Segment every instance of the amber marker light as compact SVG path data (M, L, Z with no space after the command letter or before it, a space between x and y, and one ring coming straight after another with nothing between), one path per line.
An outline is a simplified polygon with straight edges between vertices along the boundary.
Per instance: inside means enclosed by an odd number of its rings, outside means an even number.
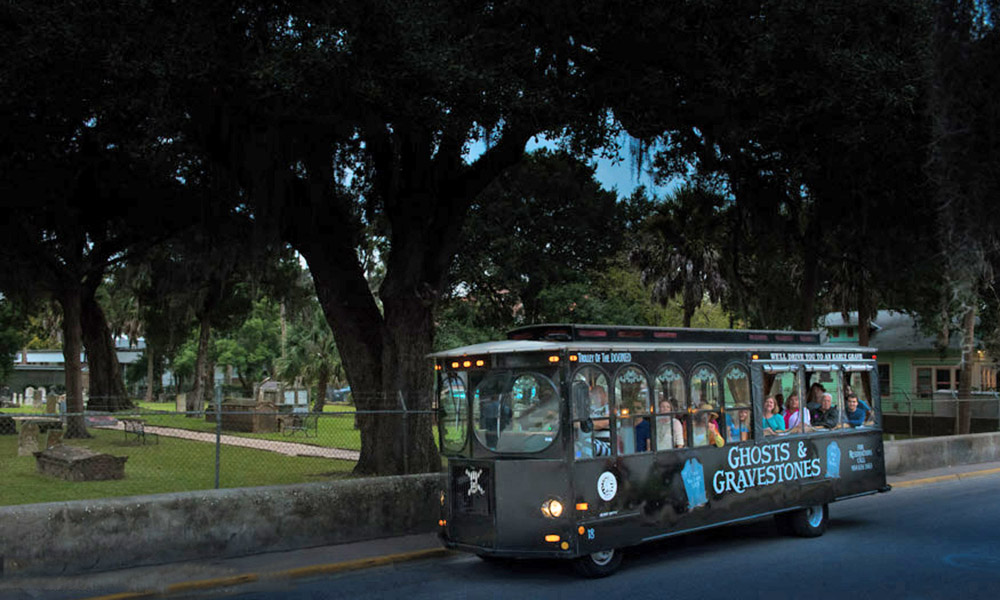
M585 531L586 531L584 526L579 526L578 530L578 534L580 535L584 535Z
M452 368L458 368L460 367L460 363L458 362L452 362L451 365Z
M485 361L480 359L476 361L476 366L478 367L482 367L485 365Z
M556 363L560 360L559 356L555 355L548 357L548 361L551 363Z
M446 526L447 522L446 520L442 519L440 520L439 521L439 526L443 527Z
M568 550L569 546L568 542L564 541L565 542L562 542L560 546L562 550Z
M440 371L442 370L442 366L437 364L435 364L435 367L434 367L436 371Z
M572 362L577 362L578 360L578 355L573 354L575 355L569 355L569 361Z
M467 368L472 366L472 361L471 361L468 360L463 362L463 367Z
M759 355L755 354L752 355L752 360L757 360L759 359Z
M544 537L546 542L550 542L554 543L560 541L560 536L555 534L549 534Z
M576 506L576 510L581 511L586 511L590 508L589 507L588 503L577 503ZM581 530L583 529L581 526Z

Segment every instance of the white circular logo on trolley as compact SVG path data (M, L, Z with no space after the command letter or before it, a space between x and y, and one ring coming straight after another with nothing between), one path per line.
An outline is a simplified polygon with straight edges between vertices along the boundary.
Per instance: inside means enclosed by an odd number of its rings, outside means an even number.
M600 498L605 501L609 501L613 499L617 493L618 483L614 474L610 472L603 472L599 478L597 484L598 493Z

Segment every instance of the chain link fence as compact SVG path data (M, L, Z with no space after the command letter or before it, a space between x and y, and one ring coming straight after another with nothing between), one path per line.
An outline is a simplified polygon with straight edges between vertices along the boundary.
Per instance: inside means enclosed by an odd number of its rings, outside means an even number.
M360 411L348 403L328 403L318 413L307 406L280 407L239 398L224 398L217 392L214 402L200 410L178 410L178 403L139 403L139 408L112 413L69 413L64 406L6 406L0 410L0 470L4 475L4 485L0 487L0 506L7 505L175 492L219 488L278 485L328 481L351 477L361 453L361 422L367 419L393 419L402 437L402 448L407 448L407 423L417 418L429 421L436 448L436 411L407 409L404 403L399 409ZM83 426L88 437L72 436Z
M947 390L918 395L905 390L892 390L888 396L884 396L881 403L884 422L884 429L888 434L913 437L953 435L959 430L958 417L964 409L969 413L971 433L978 433L1000 431L1000 393L994 391L974 392L970 395L960 397L957 391Z

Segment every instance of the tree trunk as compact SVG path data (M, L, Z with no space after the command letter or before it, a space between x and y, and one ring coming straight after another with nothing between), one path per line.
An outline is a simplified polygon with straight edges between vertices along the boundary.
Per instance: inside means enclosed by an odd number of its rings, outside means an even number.
M113 412L135 407L127 393L109 328L103 311L93 294L85 292L81 304L81 320L82 334L87 353L87 359L90 375L89 394L87 405L89 410Z
M145 402L149 403L153 402L154 394L154 377L155 373L154 366L154 356L153 351L147 339L146 346L147 368Z
M78 286L63 290L59 299L63 312L63 348L67 411L67 421L66 438L91 438L86 429L86 422L83 415L84 409L81 355L83 348L83 338L81 320L81 301L82 291Z
M866 291L863 284L858 291L858 325L859 345L866 348L870 342L870 325L873 311L870 305L870 298Z
M819 275L819 258L816 250L807 243L805 249L804 270L803 274L800 310L795 327L802 331L809 331L813 329L814 323L816 299Z
M683 327L690 328L696 308L693 303L690 303L684 300L683 305Z
M329 372L328 368L324 366L319 370L317 385L317 396L314 403L313 412L322 413L325 405L328 385L329 381Z
M366 455L364 451L354 472L388 474L432 472L440 469L440 461L432 433L432 416L426 412L415 414L411 411L430 411L434 378L426 357L432 350L433 330L432 307L414 293L400 296L383 298L385 321L383 329L383 393L379 401L383 410L407 410L404 414L380 415L374 419L362 419L361 424L361 437L375 442Z
M959 405L956 414L956 433L960 435L971 433L971 417L972 409L971 398L973 357L975 342L975 331L976 307L973 305L968 308L963 316L963 326L959 386L958 391Z
M189 413L203 411L205 404L206 385L205 385L208 362L208 349L211 333L211 324L207 315L203 315L200 320L199 340L194 373L194 387L187 401L187 409Z

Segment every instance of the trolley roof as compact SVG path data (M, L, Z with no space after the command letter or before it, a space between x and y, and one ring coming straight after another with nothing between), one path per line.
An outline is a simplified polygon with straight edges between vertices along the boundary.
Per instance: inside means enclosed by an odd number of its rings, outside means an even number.
M451 358L476 355L529 352L590 351L608 352L623 351L760 351L770 353L838 353L866 354L868 359L876 349L858 346L820 344L819 332L666 328L566 324L526 326L512 330L505 341L495 341L460 347L430 354L429 358ZM824 360L818 356L811 360Z

